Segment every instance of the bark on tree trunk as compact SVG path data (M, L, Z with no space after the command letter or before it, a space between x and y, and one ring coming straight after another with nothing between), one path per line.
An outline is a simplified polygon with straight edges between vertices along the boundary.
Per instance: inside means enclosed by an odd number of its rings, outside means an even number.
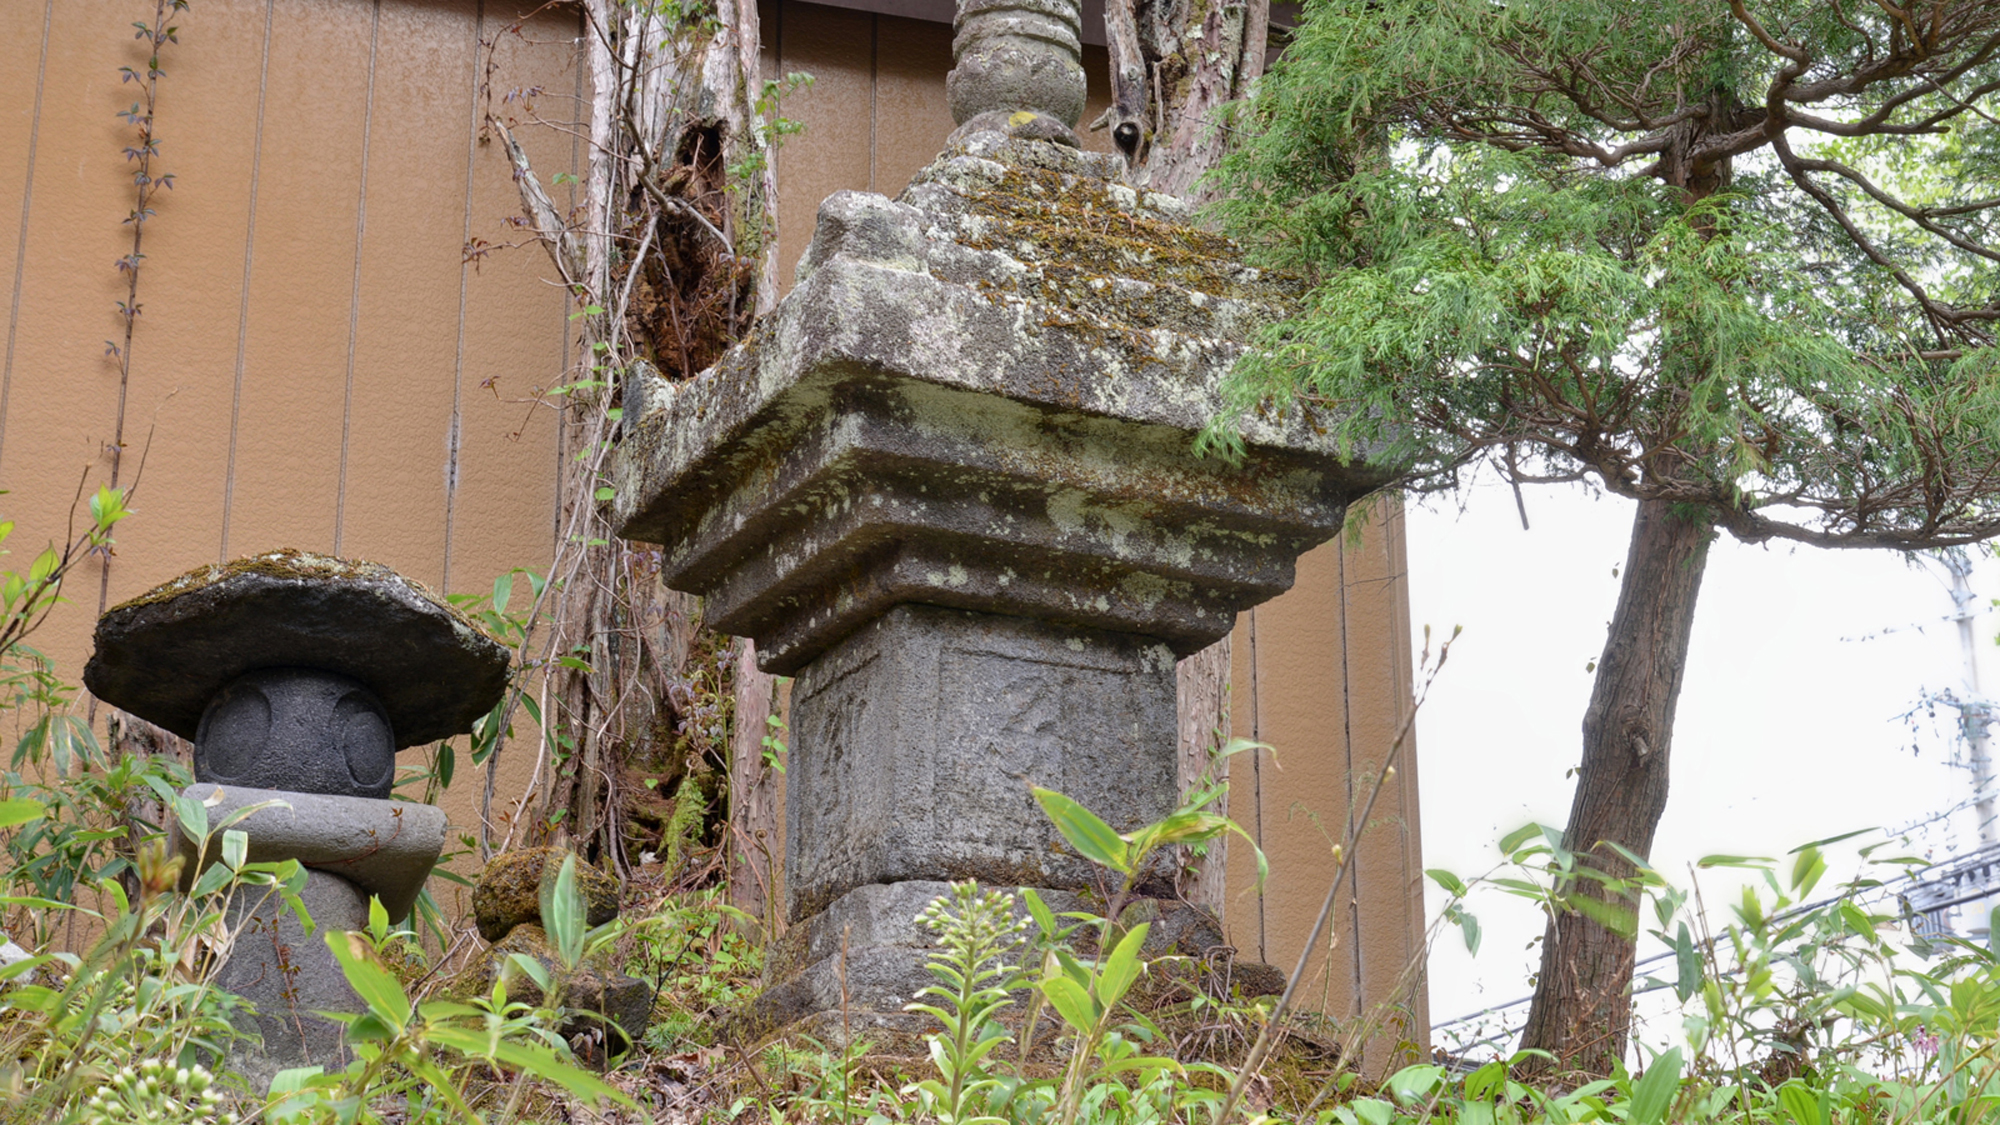
M1209 774L1215 752L1228 740L1230 723L1229 698L1232 639L1228 636L1177 663L1178 783L1183 797ZM1209 909L1220 916L1225 904L1224 885L1227 835L1211 840L1199 857L1184 847L1181 866L1187 873L1182 882L1182 896L1188 903ZM1227 780L1227 761L1215 766L1218 780ZM1229 814L1227 793L1214 811L1225 816Z
M778 712L778 678L756 668L754 642L741 637L736 644L734 716L729 774L730 789L729 892L732 905L762 920L766 935L774 938L783 932L781 881L784 851L780 815L780 773L763 758L769 718Z
M1208 197L1198 183L1226 151L1226 134L1213 127L1222 104L1248 95L1250 84L1262 74L1269 23L1269 0L1107 0L1105 11L1113 104L1094 127L1108 126L1129 167L1132 183L1201 203ZM1184 795L1206 770L1217 730L1228 739L1228 680L1232 648L1228 637L1182 661L1177 667L1179 778ZM1218 838L1203 857L1184 856L1190 873L1184 885L1185 898L1221 914L1226 843Z
M1217 163L1226 148L1227 132L1221 129L1223 105L1248 96L1252 83L1263 73L1269 26L1269 0L1135 0L1136 52L1122 31L1118 0L1107 5L1112 87L1117 99L1103 123L1115 127L1133 124L1133 112L1144 118L1142 136L1116 139L1132 167L1131 178L1135 184L1198 202L1204 201L1197 180ZM1129 91L1129 76L1136 72L1144 77L1140 93Z
M1708 520L1662 501L1641 501L1634 520L1621 590L1583 723L1583 753L1564 843L1580 864L1614 878L1629 877L1634 868L1605 843L1613 842L1641 857L1648 856L1667 800L1671 738L1699 590L1714 529ZM1551 1052L1562 1070L1607 1075L1624 1056L1628 1039L1635 950L1633 939L1580 912L1568 909L1548 919L1541 966L1522 1046ZM1568 890L1630 913L1633 902L1587 877Z
M604 461L620 432L613 405L639 410L711 361L775 299L774 184L755 117L758 94L758 30L754 0L721 0L709 19L678 21L665 10L585 0L581 30L591 88L589 161L580 223L554 206L504 121L488 116L509 151L525 212L584 310L578 385L613 385L570 394L563 408L565 461L559 489L563 532L551 576L558 594L547 651L585 660L552 668L543 754L553 778L540 789L540 810L526 834L571 838L622 875L626 873L623 768L629 761L653 762L673 752L675 690L686 688L694 599L661 588L647 550L615 540L600 499ZM737 716L761 739L770 680L751 669L738 681ZM488 764L488 806L499 759L498 750ZM494 836L489 814L481 846Z

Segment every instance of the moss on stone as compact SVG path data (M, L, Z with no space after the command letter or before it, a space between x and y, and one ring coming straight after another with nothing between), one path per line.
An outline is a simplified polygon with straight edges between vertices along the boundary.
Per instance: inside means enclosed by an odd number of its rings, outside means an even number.
M1172 365L1156 335L1237 341L1252 325L1286 318L1307 289L1302 278L1245 266L1240 249L1227 238L1188 223L1180 201L1140 191L1102 174L1102 169L1075 154L1055 153L1050 145L1009 142L998 146L958 144L916 178L905 198L947 228L939 233L966 253L932 255L931 268L943 280L971 286L988 298L1025 302L1041 327L1071 334L1092 348L1121 356L1124 363L1099 365L1113 374L1132 364Z
M1032 295L1074 308L1115 307L1123 320L1174 327L1161 321L1153 294L1120 301L1112 281L1122 277L1156 286L1164 284L1206 297L1266 304L1295 302L1306 290L1303 278L1243 266L1240 249L1225 236L1149 212L1142 194L1122 184L1023 164L1002 163L1003 174L976 190L949 185L965 202L965 215L993 220L961 240L971 248L1011 253L1026 245L1033 251L1026 283L1041 292ZM936 168L918 181L944 183Z
M498 942L519 926L541 923L540 907L542 884L558 875L563 857L572 853L560 847L521 848L494 856L479 877L471 899L480 935L490 942ZM606 923L618 914L620 889L617 880L580 858L576 867L577 886L586 903L586 924L592 927Z
M110 609L109 614L168 601L221 583L238 575L255 574L276 579L318 581L371 581L400 584L432 603L459 623L481 635L487 635L484 627L423 585L382 564L365 560L347 559L293 548L281 548L219 564L206 564L190 570Z

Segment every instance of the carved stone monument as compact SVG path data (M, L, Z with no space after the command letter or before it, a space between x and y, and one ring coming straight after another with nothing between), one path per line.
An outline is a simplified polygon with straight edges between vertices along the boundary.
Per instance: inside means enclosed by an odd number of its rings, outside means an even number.
M1176 806L1175 661L1226 635L1239 612L1289 588L1296 557L1340 529L1346 506L1383 479L1338 452L1321 419L1306 411L1250 419L1241 462L1195 456L1193 438L1221 408L1217 386L1255 328L1283 315L1297 284L1244 266L1233 244L1190 225L1184 203L1121 184L1122 160L1078 151L1071 132L1081 108L1076 6L1066 0L961 0L950 93L962 129L898 199L845 191L825 200L795 288L747 341L689 384L635 396L614 471L621 535L662 545L667 585L703 596L711 625L755 640L763 669L794 676L784 885L792 936L771 956L768 987L744 1030L757 1032L840 1004L838 952L847 933L847 1001L881 1031L929 978L919 968L928 940L913 914L949 878L1070 893L1098 886L1098 872L1069 851L1031 798L1031 784L1059 789L1127 831ZM1149 875L1154 893L1171 892L1165 866Z
M367 927L369 897L379 898L392 921L408 916L444 844L445 816L434 806L389 800L396 749L460 734L497 702L506 682L508 651L421 587L382 566L293 551L278 551L188 573L108 612L99 622L84 682L97 697L195 742L195 783L183 795L205 805L211 827L243 808L266 804L232 826L246 832L248 863L297 859L308 871L301 898L318 929L310 938L278 897L248 886L230 904L229 921L240 934L215 978L218 986L254 1001L262 1049L243 1049L230 1061L262 1085L281 1068L318 1063L334 1070L346 1061L339 1025L313 1012L362 1010L321 935ZM183 889L220 858L221 844L182 825Z

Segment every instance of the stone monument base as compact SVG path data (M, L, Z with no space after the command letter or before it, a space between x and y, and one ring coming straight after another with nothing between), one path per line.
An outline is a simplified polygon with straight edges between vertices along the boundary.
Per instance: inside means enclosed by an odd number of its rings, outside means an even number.
M768 988L726 1020L721 1032L730 1040L748 1045L779 1032L800 1032L831 1046L850 1040L871 1040L880 1054L923 1056L922 1035L939 1029L932 1016L904 1010L912 1001L939 1002L919 995L921 989L940 982L924 965L942 949L938 938L918 917L934 899L949 895L949 883L915 880L858 887L839 897L822 912L793 926L768 952L765 971ZM1124 916L1129 924L1152 923L1143 954L1148 959L1178 956L1197 966L1231 954L1216 920L1204 910L1176 901L1141 897L1129 905ZM1283 989L1284 974L1261 963L1245 962L1233 976L1245 996L1272 994ZM1038 888L1036 892L1054 914L1103 909L1085 894ZM1094 948L1094 930L1078 932L1077 951L1087 956ZM1036 1040L1054 1041L1062 1028L1054 1023L1037 1030ZM1016 888L1015 916L1028 917ZM1017 956L1024 959L1036 956L1025 945ZM1015 1007L1025 1009L1023 994Z
M1030 618L904 603L881 615L802 670L793 691L787 810L789 839L815 843L788 853L786 877L788 917L797 925L870 885L971 878L985 886L1098 887L1107 873L1071 850L1036 803L1031 786L1059 790L1126 832L1165 816L1177 805L1175 659L1168 646L1145 637ZM1170 894L1172 871L1165 855L1141 883L1147 893ZM879 920L890 929L907 924L923 901Z
M351 1061L340 1024L314 1013L323 1011L358 1012L364 1009L324 939L327 932L367 929L369 895L347 878L310 868L300 898L316 927L308 936L296 916L272 887L244 886L233 895L226 913L227 924L238 934L226 960L214 977L215 986L254 1002L256 1013L237 1017L239 1029L260 1036L263 1044L241 1043L230 1051L230 1066L242 1072L256 1090L266 1089L278 1070L315 1064L335 1072Z

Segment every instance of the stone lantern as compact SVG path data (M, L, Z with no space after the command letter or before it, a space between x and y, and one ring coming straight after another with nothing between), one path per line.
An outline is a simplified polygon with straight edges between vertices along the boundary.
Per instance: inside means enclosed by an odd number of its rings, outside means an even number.
M396 922L408 915L444 845L445 816L434 806L390 800L397 749L462 734L497 703L506 685L508 651L424 588L381 565L284 550L191 571L107 612L99 621L84 682L97 697L193 741L195 783L183 795L207 805L210 825L247 806L270 803L232 826L246 832L250 863L296 859L308 869L302 898L318 930L310 938L278 897L249 886L229 906L229 923L243 928L215 979L219 987L254 1001L263 1045L231 1060L262 1081L286 1066L345 1063L339 1025L313 1012L362 1010L321 936L326 931L365 929L372 895ZM220 837L201 840L184 826L176 835L184 857L183 888L220 857Z
M1175 662L1228 634L1238 613L1288 589L1297 557L1341 529L1347 507L1386 477L1337 448L1324 418L1307 409L1249 419L1241 461L1194 455L1194 437L1222 408L1217 386L1258 327L1285 316L1298 284L1248 267L1229 241L1193 226L1183 202L1123 184L1123 160L1074 148L1082 75L1076 67L1077 9L1072 0L961 1L950 97L962 129L898 199L847 191L826 199L794 289L745 343L687 385L633 392L614 470L620 535L662 545L666 584L701 596L715 628L754 638L763 670L794 676L784 886L792 936L773 954L752 1032L848 1004L885 1030L926 977L916 910L951 878L1069 893L1100 886L1100 872L1068 850L1030 796L1031 784L1061 790L1127 831L1177 805ZM1144 889L1171 894L1164 865Z

